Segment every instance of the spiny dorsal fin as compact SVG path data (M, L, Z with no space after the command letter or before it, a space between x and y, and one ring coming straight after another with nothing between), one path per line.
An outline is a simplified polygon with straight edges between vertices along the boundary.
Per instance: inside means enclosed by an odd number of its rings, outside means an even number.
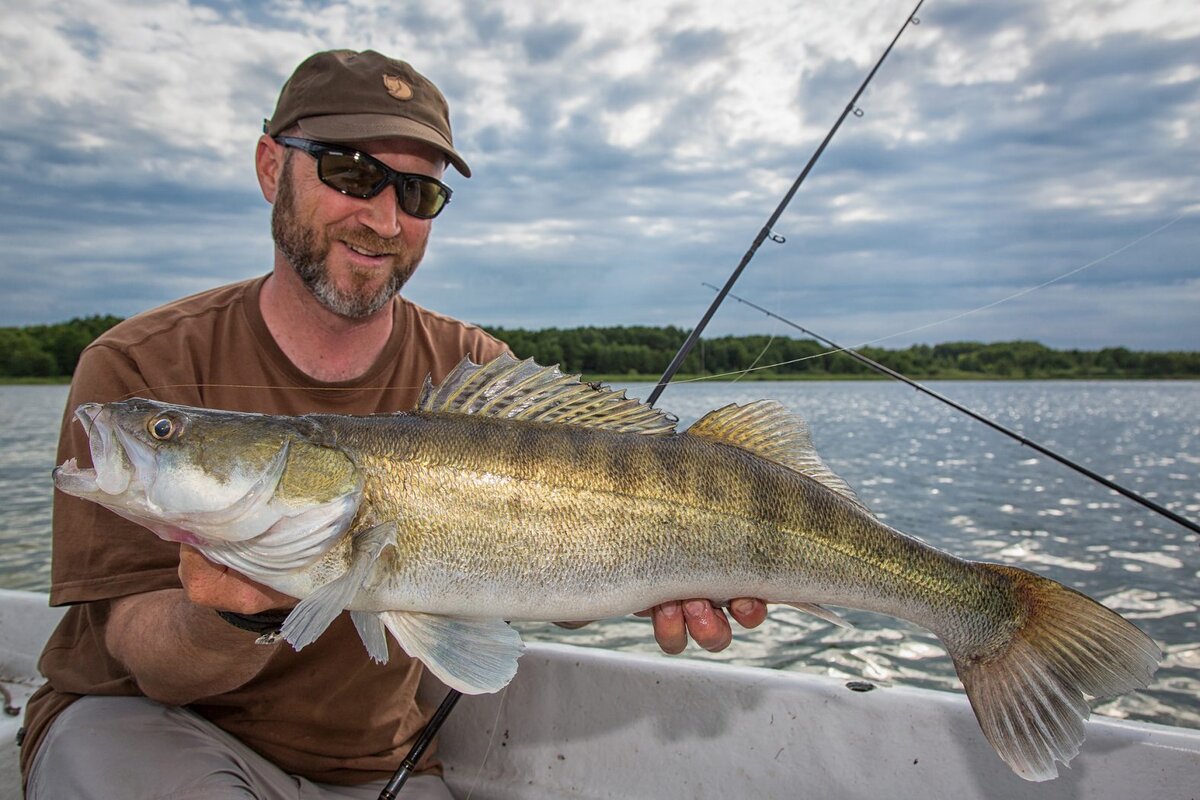
M762 400L742 406L731 404L710 412L696 422L686 431L686 435L698 436L741 448L803 474L861 506L866 507L847 483L833 472L821 459L812 443L809 431L803 420L776 401Z
M531 360L519 361L506 353L480 366L465 357L438 387L427 377L417 407L419 411L484 415L492 417L578 425L618 432L628 432L649 435L666 435L674 433L676 418L607 387L581 383L578 376L565 376L556 366L542 367Z

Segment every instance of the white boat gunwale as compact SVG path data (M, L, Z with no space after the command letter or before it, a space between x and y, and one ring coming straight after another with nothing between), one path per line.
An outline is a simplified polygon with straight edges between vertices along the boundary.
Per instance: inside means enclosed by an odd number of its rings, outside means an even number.
M444 730L439 748L448 783L458 796L484 800L631 797L669 798L787 797L881 798L1054 798L1195 800L1200 782L1200 730L1093 716L1080 755L1053 781L1034 785L1015 776L985 742L964 695L915 687L886 686L867 692L850 691L844 680L818 675L537 642L528 644L515 680L499 694L463 698ZM20 706L38 684L35 660L62 610L48 608L46 594L0 589L0 677ZM15 737L21 718L4 716L0 723L0 800L20 798ZM433 681L424 687L426 699L437 703L445 688Z

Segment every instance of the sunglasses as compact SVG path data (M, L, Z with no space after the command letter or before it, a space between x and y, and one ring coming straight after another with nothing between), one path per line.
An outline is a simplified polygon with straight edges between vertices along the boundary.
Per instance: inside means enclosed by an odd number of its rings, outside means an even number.
M366 200L377 195L390 185L395 185L399 208L408 215L421 219L431 219L438 216L450 199L453 190L430 176L395 171L374 157L356 150L295 137L274 137L279 144L305 151L316 159L318 178L326 185L345 195Z

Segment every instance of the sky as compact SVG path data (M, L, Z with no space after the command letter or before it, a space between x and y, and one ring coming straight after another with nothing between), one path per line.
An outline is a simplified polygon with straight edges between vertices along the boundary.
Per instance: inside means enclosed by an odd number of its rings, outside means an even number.
M326 48L374 49L410 62L448 95L456 145L474 169L470 181L450 172L454 201L434 224L429 252L404 293L422 305L477 323L530 329L584 325L695 325L714 296L702 283L722 285L911 10L912 1L512 2L365 0L338 3L63 0L0 0L0 283L0 326L45 323L94 314L129 315L184 295L270 270L269 211L253 174L254 146L285 78L309 53ZM877 75L775 227L784 243L765 242L735 288L736 293L843 345L1033 340L1064 349L1200 350L1200 5L1166 0L928 0ZM708 335L793 332L756 311L728 301L709 324Z

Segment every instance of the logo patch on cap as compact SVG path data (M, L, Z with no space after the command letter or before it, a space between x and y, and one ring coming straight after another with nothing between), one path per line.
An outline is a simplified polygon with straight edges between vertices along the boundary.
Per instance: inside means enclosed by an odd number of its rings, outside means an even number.
M408 100L412 98L414 93L411 86L399 77L385 74L383 80L386 89L389 95L398 100Z

